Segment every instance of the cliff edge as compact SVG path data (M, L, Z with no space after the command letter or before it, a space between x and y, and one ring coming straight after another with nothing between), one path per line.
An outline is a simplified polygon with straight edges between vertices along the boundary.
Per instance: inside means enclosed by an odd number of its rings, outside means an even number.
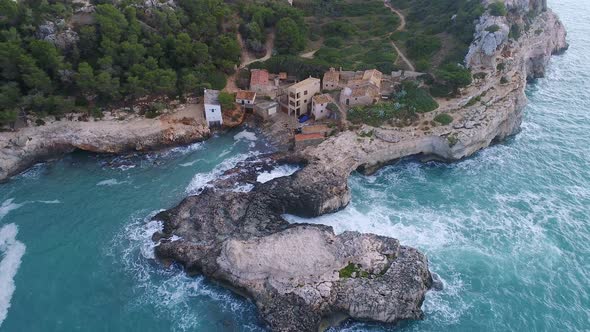
M527 80L542 76L551 55L567 49L565 29L555 14L548 9L544 0L506 0L510 15L506 17L482 16L477 23L475 39L465 60L476 78L474 83L462 91L460 97L439 102L440 107L429 116L445 113L452 115L453 123L429 128L364 127L354 131L347 131L289 158L298 160L305 166L291 176L277 178L265 183L256 183L250 192L235 192L214 184L197 196L188 197L178 206L154 217L162 222L163 230L154 234L156 256L167 265L177 261L190 273L202 273L253 299L264 321L275 331L318 331L345 318L392 323L402 319L420 319L423 315L421 307L425 294L434 284L426 257L417 250L400 245L397 240L387 237L349 232L336 235L330 227L304 224L289 224L280 216L285 213L311 217L339 210L346 206L352 198L346 180L355 169L370 174L389 162L406 156L421 155L449 161L459 160L519 131L526 98L524 92ZM519 27L518 37L513 33L515 25Z

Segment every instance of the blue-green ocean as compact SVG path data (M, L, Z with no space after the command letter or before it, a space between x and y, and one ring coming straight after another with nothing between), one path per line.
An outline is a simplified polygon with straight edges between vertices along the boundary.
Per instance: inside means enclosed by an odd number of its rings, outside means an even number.
M427 253L432 269L444 282L444 291L429 293L424 304L425 320L391 326L351 323L334 330L359 331L375 330L422 331L571 331L590 330L590 25L590 9L585 0L553 0L549 4L561 16L569 32L570 51L554 58L546 76L528 87L529 101L521 134L455 164L418 163L409 159L385 168L373 176L353 175L349 181L354 195L351 205L341 212L306 221L332 225L336 231L355 230L392 236ZM252 303L200 277L188 278L179 270L165 270L154 262L150 235L160 225L148 222L150 216L162 209L170 208L241 159L269 149L250 129L239 129L193 145L147 155L115 157L78 153L38 165L0 186L0 331L263 331Z

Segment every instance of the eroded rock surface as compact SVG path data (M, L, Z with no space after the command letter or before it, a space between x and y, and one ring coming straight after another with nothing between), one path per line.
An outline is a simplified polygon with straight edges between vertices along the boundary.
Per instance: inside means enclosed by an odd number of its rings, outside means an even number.
M166 263L179 262L190 273L200 272L254 299L262 317L274 331L316 331L339 316L390 323L402 319L418 319L422 317L421 305L425 294L433 284L426 257L415 249L399 245L397 240L377 235L348 232L336 235L330 227L304 224L288 224L280 215L285 213L311 217L339 210L350 202L350 193L347 183L348 176L355 170L371 173L390 162L406 156L421 155L447 160L459 160L511 135L519 130L526 99L524 92L527 79L542 76L551 55L567 48L564 27L542 0L512 0L506 4L515 9L509 18L483 17L478 24L476 37L465 62L479 78L456 99L443 101L438 109L425 117L445 113L452 114L453 121L450 125L425 128L364 127L356 131L346 131L302 152L298 156L305 166L293 175L258 184L249 193L227 191L227 186L205 189L200 195L187 198L178 206L154 217L164 223L163 231L155 234L156 256ZM528 10L535 10L527 19L527 27L517 39L508 36L511 24L521 23Z
M402 319L420 319L423 315L421 307L425 294L433 283L426 257L415 249L401 246L397 240L388 237L350 232L335 235L331 227L305 224L291 225L281 218L280 213L296 211L300 206L284 201L297 198L301 193L291 189L291 182L293 177L278 178L259 186L253 192L239 193L208 189L199 195L187 198L177 208L158 214L155 219L163 221L163 231L154 235L154 240L159 242L156 251L157 257L166 262L179 262L190 272L198 272L227 284L254 300L264 321L275 331L316 331L335 316L392 323Z

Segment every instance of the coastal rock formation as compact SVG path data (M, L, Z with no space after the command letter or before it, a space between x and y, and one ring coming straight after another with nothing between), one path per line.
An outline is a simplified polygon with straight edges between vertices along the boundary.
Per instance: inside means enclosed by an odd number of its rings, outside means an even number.
M518 40L508 38L509 28L518 18L495 18L485 15L479 22L476 37L465 63L481 78L462 92L462 97L441 103L441 107L428 116L444 113L452 115L453 124L425 128L364 127L356 131L346 131L302 152L298 157L307 164L293 175L274 179L266 183L256 185L252 191L236 193L219 188L207 188L200 195L187 198L178 206L154 217L163 222L163 231L154 234L156 256L165 263L179 262L189 273L202 273L253 299L270 328L277 331L314 331L335 323L346 317L390 323L402 319L418 319L423 315L420 308L426 292L434 284L424 255L413 249L399 245L397 240L380 236L350 232L335 235L330 227L317 225L289 224L280 216L285 213L311 217L339 210L350 202L350 193L347 183L348 176L355 170L370 174L389 162L413 155L452 161L466 157L518 131L526 101L524 90L528 78L542 75L551 55L567 48L564 28L556 16L544 7L544 1L512 1L511 4L538 11ZM487 29L496 24L499 29Z
M208 127L189 112L180 112L162 116L156 119L137 118L130 120L120 121L115 119L95 121L69 121L64 119L38 127L26 127L14 132L8 132L0 133L0 181L23 170L36 162L78 149L87 151L105 153L119 153L131 151L145 151L173 145L187 144L207 138L210 133Z
M163 222L163 231L155 234L153 238L157 242L156 255L162 262L180 262L189 273L201 273L225 284L254 300L264 321L275 331L314 331L348 318L392 323L402 319L418 319L423 317L421 306L426 292L433 284L426 257L415 249L403 246L395 239L369 234L350 232L335 235L331 227L305 224L291 225L281 218L280 213L300 213L305 205L295 204L297 200L309 201L299 187L292 185L299 178L296 172L294 176L278 178L259 185L253 192L239 193L207 188L199 195L186 198L177 208L157 214L154 218Z

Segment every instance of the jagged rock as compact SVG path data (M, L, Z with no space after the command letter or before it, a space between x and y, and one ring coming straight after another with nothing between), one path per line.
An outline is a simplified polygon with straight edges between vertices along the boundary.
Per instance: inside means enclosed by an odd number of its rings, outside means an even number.
M259 186L250 193L237 193L207 189L198 196L189 197L174 209L159 214L153 218L164 222L163 231L152 238L160 243L156 247L156 256L164 262L179 261L189 272L200 272L224 283L254 299L262 317L274 331L316 331L338 316L392 323L402 319L419 319L423 317L421 307L425 294L432 284L426 257L414 249L402 246L393 238L347 231L336 236L331 227L305 224L289 225L279 214L300 212L298 204L291 204L289 200L303 199L300 186L293 186L295 175L290 178L278 178Z
M56 23L48 21L38 27L37 32L37 38L43 40L53 43L57 47L64 50L71 46L76 44L79 39L78 34L73 30L65 25L62 19L61 21Z

